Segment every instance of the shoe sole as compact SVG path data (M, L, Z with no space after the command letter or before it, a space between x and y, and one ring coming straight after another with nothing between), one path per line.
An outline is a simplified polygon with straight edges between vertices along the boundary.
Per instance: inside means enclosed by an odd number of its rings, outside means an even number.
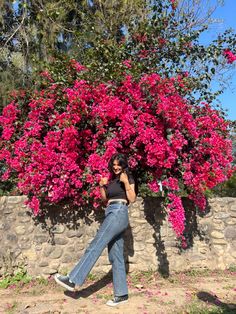
M73 292L77 290L76 289L69 286L65 284L58 279L56 275L55 274L54 279L56 282L57 283L61 286L69 291Z
M127 303L129 301L127 300L123 300L125 301L121 301L117 303L109 303L109 300L106 304L107 306L114 307L124 303Z

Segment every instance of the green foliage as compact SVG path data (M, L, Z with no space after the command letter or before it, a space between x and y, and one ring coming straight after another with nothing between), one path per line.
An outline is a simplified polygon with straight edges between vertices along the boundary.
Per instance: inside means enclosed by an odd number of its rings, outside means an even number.
M217 196L224 197L236 197L236 173L235 171L231 178L223 183L220 184L211 190L207 190L206 195L206 196L211 197Z
M198 303L200 302L196 300L187 305L189 306L185 308L184 312L176 312L179 314L185 313L190 314L231 314L235 313L235 309L231 309L227 308L227 306L220 307L216 305L210 305L210 306L203 303Z
M1 37L3 45L0 55L0 62L2 83L0 87L3 106L7 101L7 95L10 90L21 86L27 88L32 85L32 79L36 74L38 70L45 68L45 64L50 64L58 53L74 57L91 70L90 78L94 80L117 80L125 70L121 65L122 60L131 59L134 65L130 71L134 75L139 75L144 72L155 71L160 74L170 77L176 74L188 71L192 77L189 83L191 88L200 99L211 101L223 90L210 91L211 80L220 75L223 83L222 76L228 68L226 64L222 65L222 50L226 47L235 48L235 37L233 32L228 30L209 45L205 46L199 44L199 36L209 27L211 15L215 8L208 0L204 2L204 11L201 6L203 1L195 0L185 0L177 1L178 5L176 9L171 9L171 1L167 0L145 1L140 0L122 1L115 0L89 1L82 0L36 1L21 0L0 2L0 24L3 30ZM144 53L148 50L149 57L140 58L140 53Z
M231 272L236 272L236 264L231 264L233 265L229 266L228 270Z
M14 285L25 284L29 283L32 279L32 277L28 275L26 270L24 268L20 268L14 275L7 275L0 280L0 288L6 289L7 288L10 286Z

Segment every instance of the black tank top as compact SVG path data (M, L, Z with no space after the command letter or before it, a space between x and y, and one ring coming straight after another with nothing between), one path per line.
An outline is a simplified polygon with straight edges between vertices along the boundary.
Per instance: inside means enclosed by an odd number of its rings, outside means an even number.
M116 178L110 181L107 186L106 191L106 195L108 199L108 200L117 199L123 199L127 200L126 192L125 191L125 187L124 183L119 180L119 177L116 177ZM134 180L132 176L128 176L129 184L134 184Z

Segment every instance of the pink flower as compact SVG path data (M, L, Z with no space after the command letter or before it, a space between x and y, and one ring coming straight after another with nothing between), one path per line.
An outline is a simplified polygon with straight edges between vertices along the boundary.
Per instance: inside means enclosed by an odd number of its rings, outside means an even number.
M124 62L123 60L123 65L127 68L129 69L132 68L132 61L130 60L125 60Z
M170 202L167 208L169 210L168 215L168 219L172 226L177 236L180 237L183 233L185 227L184 226L185 218L185 214L181 199L180 197L172 193L169 193L168 196Z
M172 8L174 11L177 7L177 3L178 5L177 0L170 0Z
M236 55L232 54L234 53L228 49L225 49L223 52L223 54L226 58L227 59L227 63L232 64L236 59Z
M37 197L33 196L31 200L26 202L27 205L32 209L35 216L37 216L39 212L39 199Z
M73 68L78 72L80 72L86 70L86 67L82 65L74 59L71 59L70 63Z
M166 187L171 190L176 191L178 191L179 190L178 179L170 177L170 178L167 179L162 182L162 185Z

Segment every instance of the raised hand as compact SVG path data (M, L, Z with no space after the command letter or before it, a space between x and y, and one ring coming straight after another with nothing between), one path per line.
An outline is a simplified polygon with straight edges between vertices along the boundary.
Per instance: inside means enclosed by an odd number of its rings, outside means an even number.
M120 176L120 181L124 183L127 183L128 181L128 177L125 171L121 173Z
M108 182L108 178L106 177L101 177L100 182L99 180L99 184L101 187L107 184Z

